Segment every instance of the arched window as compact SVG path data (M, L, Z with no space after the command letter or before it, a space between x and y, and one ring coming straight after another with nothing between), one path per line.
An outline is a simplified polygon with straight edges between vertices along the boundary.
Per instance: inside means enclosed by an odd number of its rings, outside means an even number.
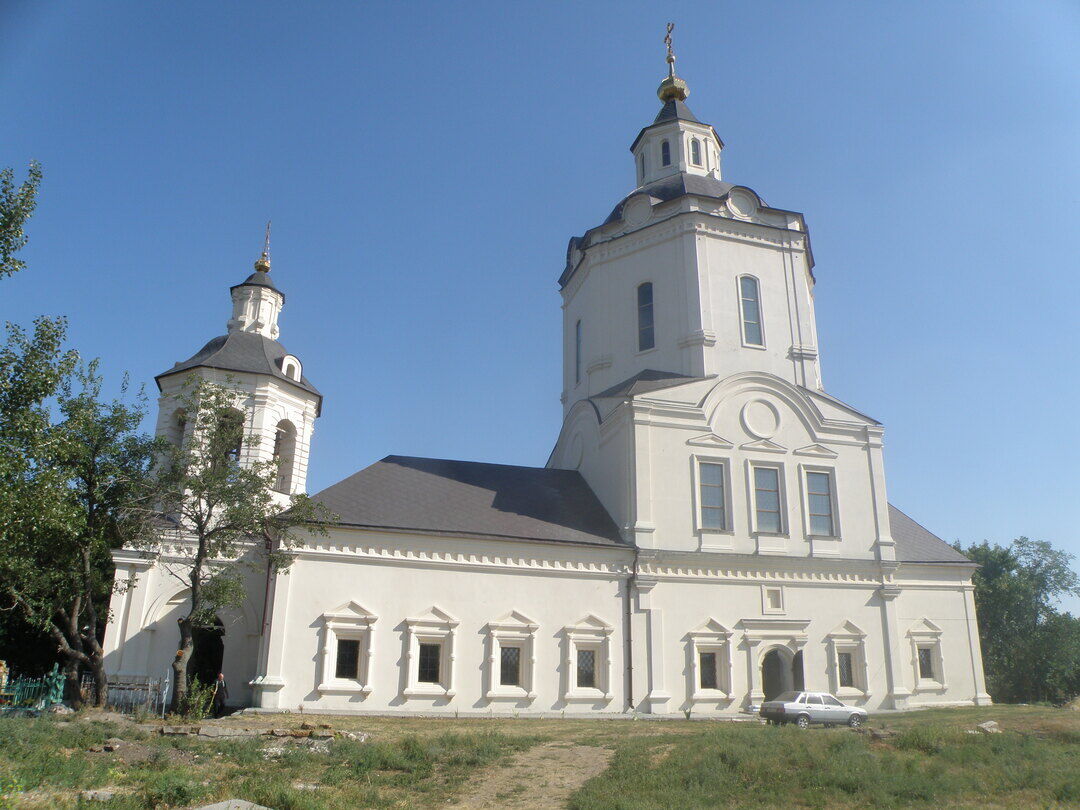
M579 384L581 380L582 354L582 322L578 320L575 326L575 355L574 359L575 373L575 384Z
M299 381L301 378L301 366L298 359L290 355L286 355L281 361L282 373L288 378Z
M653 285L649 282L640 284L637 288L638 351L644 351L655 347L653 296Z
M187 421L186 411L182 408L178 408L173 414L171 418L171 423L167 437L170 443L179 449L182 445L186 431Z
M701 143L699 139L695 138L691 140L691 162L697 166L702 166L701 147Z
M274 461L277 465L277 475L274 486L275 491L291 494L292 490L296 443L296 427L288 420L281 420L276 426L273 456Z
M661 162L663 166L669 166L671 163L671 156L670 145L668 141L664 140L661 145Z
M212 439L214 446L214 455L219 455L232 462L239 462L243 441L243 434L244 418L242 413L235 409L230 409L222 415L219 421L217 430Z
M739 289L742 319L743 340L745 344L757 346L764 346L760 301L759 286L758 280L751 276L742 276L739 280Z

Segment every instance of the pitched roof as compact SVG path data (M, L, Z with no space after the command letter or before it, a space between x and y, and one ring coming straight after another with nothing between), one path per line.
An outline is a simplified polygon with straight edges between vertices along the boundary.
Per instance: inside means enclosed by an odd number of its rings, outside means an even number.
M244 286L257 286L266 287L272 289L284 298L284 294L276 286L273 281L269 272L263 272L257 270L250 275L242 282L230 288L231 290Z
M896 544L897 559L902 562L922 562L973 563L970 559L956 550L892 504L889 504L889 518L892 537Z
M312 497L336 515L334 524L418 531L427 534L455 536L490 536L500 538L613 546L624 545L618 528L578 471L399 456L391 455L318 493Z
M631 198L644 193L656 202L666 202L689 194L699 196L723 199L735 185L717 179L711 175L699 175L686 172L679 172L644 185L636 189L619 202L605 221L604 225L621 218L623 206Z
M597 394L592 395L591 399L618 397L631 397L653 391L701 380L706 378L650 369L646 369L621 382L614 385Z
M671 120L683 120L695 123L701 123L692 112L683 100L671 99L664 103L664 104L654 120L653 124L659 124Z
M284 346L278 342L254 332L233 331L225 335L213 338L191 357L184 361L176 363L172 368L156 376L159 386L162 378L196 367L204 367L230 371L270 375L278 380L300 388L319 397L319 407L321 411L321 394L304 375L298 382L283 373L281 361L288 353Z

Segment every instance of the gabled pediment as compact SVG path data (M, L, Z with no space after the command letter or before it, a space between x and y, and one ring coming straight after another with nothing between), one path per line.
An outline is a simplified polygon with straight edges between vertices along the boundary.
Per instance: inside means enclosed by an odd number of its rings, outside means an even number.
M796 455L818 457L834 459L839 455L823 445L815 443L792 451Z
M686 445L705 447L724 449L732 449L735 444L720 436L712 433L708 433L688 439Z
M538 623L516 610L512 610L493 621L489 622L489 626L494 629L512 629L535 630L539 627Z
M855 624L849 620L845 620L828 634L828 637L859 638L864 638L867 634L863 631Z
M416 617L406 619L406 622L411 625L432 625L453 627L459 625L459 620L438 607L434 605L424 613Z
M714 618L709 618L698 627L690 632L690 636L703 636L717 638L728 638L733 633Z
M329 625L339 626L343 625L356 626L371 625L379 617L355 601L351 601L321 615L323 621Z
M908 636L932 636L936 637L941 635L943 631L940 627L928 619L924 617L911 626L908 632Z
M750 450L762 452L783 453L787 453L787 448L768 439L760 439L753 441L741 444L739 450Z
M603 619L593 614L588 614L571 626L570 624L566 629L576 631L585 631L609 633L613 631L613 627Z

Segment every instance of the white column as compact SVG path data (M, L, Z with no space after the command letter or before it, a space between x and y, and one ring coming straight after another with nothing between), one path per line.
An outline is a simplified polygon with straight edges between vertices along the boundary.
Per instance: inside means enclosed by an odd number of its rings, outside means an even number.
M672 696L665 690L664 675L664 651L662 617L662 610L651 605L651 593L656 584L656 580L636 578L634 584L637 611L644 617L644 648L646 656L643 667L639 668L647 677L647 691L645 699L650 713L663 714L667 712L667 705Z
M903 655L902 640L900 636L895 601L902 591L900 587L893 585L884 585L878 590L882 601L882 608L885 614L885 636L883 640L889 695L893 709L907 709L907 700L912 692L906 687L902 667Z
M981 644L978 630L973 586L967 585L964 590L965 607L970 655L975 694L974 701L976 705L989 705L993 702L991 696L986 692L983 662L981 652Z
M285 656L285 642L288 632L288 612L290 591L292 578L287 570L276 573L273 578L271 602L271 620L265 629L262 644L264 663L256 677L250 684L255 689L255 703L261 708L275 709L280 707L281 693L286 684L283 671Z

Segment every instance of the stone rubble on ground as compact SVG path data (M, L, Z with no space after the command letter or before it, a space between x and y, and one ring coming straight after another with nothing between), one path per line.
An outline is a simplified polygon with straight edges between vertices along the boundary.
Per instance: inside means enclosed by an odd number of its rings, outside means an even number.
M113 800L116 795L115 791L105 789L81 790L80 797L81 801L102 802L108 802Z
M986 734L993 734L1002 733L1001 729L998 726L997 722L993 720L989 720L976 726L976 729L980 732Z

